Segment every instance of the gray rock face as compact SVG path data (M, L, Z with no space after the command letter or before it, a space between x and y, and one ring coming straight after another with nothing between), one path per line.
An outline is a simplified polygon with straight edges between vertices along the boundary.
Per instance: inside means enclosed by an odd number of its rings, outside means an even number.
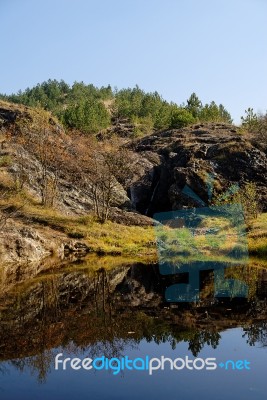
M0 103L0 135L0 156L9 156L12 160L12 164L8 167L8 171L14 182L19 182L23 181L23 187L36 199L41 200L40 183L44 169L35 153L29 150L27 143L21 145L18 139L20 135L20 127L19 122L24 119L28 121L33 120L28 107L24 107L23 111L14 104L3 103L2 107ZM67 215L84 215L93 210L94 206L92 184L85 174L81 177L77 176L74 178L71 170L68 166L66 161L66 165L56 165L59 171L57 179L57 192L54 203L55 208ZM49 121L49 130L46 134L50 141L54 141L55 147L69 149L65 151L72 155L73 140L69 136L65 134L62 128L51 118ZM130 207L130 201L125 190L119 182L114 179L115 184L113 185L111 207ZM46 174L53 179L53 170L55 167L51 162L47 169ZM29 143L33 135L29 126L27 133ZM79 163L73 154L73 164ZM9 138L9 140L5 140L5 136ZM42 158L47 157L44 153Z
M1 265L27 263L35 263L49 256L54 255L58 257L62 257L64 253L64 238L57 234L57 236L53 236L50 231L40 231L26 226L11 220L0 233L0 261Z
M175 130L164 131L135 141L130 146L135 155L136 177L129 185L128 191L135 209L151 217L154 212L173 210L194 206L199 207L199 203L182 193L182 189L187 185L206 203L208 202L207 177L208 174L213 177L215 190L222 191L232 184L241 184L255 181L264 211L267 207L267 159L266 154L255 147L231 125L217 124L207 124Z

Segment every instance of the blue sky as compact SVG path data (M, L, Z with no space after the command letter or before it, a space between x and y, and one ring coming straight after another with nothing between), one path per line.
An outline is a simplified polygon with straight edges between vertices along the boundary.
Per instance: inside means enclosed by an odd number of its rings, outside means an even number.
M0 92L8 94L34 85L48 79L63 79L70 84L76 80L100 86L109 84L113 87L131 87L137 84L146 91L157 91L165 98L181 104L195 91L203 103L213 101L223 104L230 112L237 124L246 107L253 107L255 111L266 112L267 106L267 0L9 0L0 0L0 35L1 39L0 66Z

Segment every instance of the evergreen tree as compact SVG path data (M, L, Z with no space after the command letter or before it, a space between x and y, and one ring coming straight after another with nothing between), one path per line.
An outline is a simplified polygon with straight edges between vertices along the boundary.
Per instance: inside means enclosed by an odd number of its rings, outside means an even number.
M200 121L207 122L217 122L232 123L231 115L229 113L224 107L221 103L218 107L214 101L213 100L210 104L205 104L204 108L203 106L199 113L198 117Z
M202 103L195 93L191 93L186 106L181 106L163 99L158 92L147 93L137 86L120 90L112 90L111 86L98 88L91 84L87 85L83 82L75 82L71 87L64 80L59 81L51 79L33 87L9 96L0 95L2 99L16 103L24 104L31 107L38 107L50 111L55 116L68 128L94 133L107 127L111 122L110 110L115 120L127 119L135 125L134 132L138 134L146 134L155 130L184 127L198 121L225 122L232 122L230 115L223 105L217 106L215 102L211 102L203 107ZM243 120L243 125L251 124L253 120L253 110L248 108L247 115Z
M242 116L241 119L243 128L244 127L251 131L255 130L258 126L259 125L259 121L256 112L255 114L253 108L250 108L250 107L246 110L245 111L245 116Z
M196 93L192 93L188 100L187 99L187 104L186 109L192 114L194 118L196 118L198 117L200 112L202 108L202 103L198 97L197 97Z

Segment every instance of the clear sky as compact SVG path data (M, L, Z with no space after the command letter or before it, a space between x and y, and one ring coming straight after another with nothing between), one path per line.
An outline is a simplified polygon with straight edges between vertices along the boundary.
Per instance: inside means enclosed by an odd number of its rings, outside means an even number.
M223 104L230 112L237 124L247 107L253 107L255 111L265 112L267 108L267 0L8 0L0 0L0 92L9 94L49 79L62 79L71 85L75 80L100 86L110 84L119 88L131 87L137 84L146 91L157 91L165 98L181 104L195 91L203 103L213 101Z

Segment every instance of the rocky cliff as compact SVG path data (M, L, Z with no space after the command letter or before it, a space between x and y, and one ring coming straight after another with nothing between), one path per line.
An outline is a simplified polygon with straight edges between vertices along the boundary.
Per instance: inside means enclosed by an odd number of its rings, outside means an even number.
M221 193L233 184L243 185L248 182L255 182L263 210L267 209L267 158L265 153L257 148L247 137L239 133L237 128L231 125L219 124L203 124L181 129L163 131L134 141L128 145L133 150L133 157L135 165L135 176L128 188L128 192L134 207L140 212L150 216L155 212L175 210L185 207L199 207L208 202L208 193L207 176L211 180L215 190ZM186 184L203 202L198 202L182 192Z

